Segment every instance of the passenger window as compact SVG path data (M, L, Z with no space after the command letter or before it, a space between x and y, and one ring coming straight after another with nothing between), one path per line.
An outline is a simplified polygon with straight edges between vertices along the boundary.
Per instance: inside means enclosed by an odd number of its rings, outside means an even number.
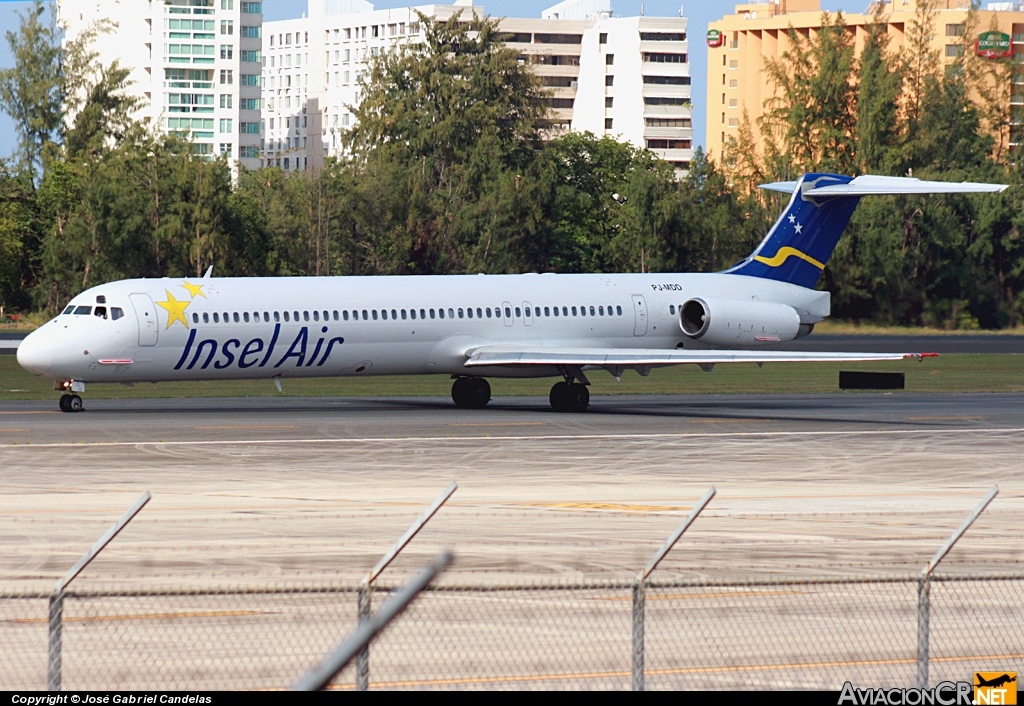
M313 312L313 320L315 321L319 321L319 312L315 310Z
M333 320L335 321L339 321L339 312L336 310L334 310L333 313Z
M525 307L525 316L527 317L531 317L532 319L531 309L530 307Z
M415 309L411 309L410 311L410 315L413 320L414 320L417 318L416 311Z
M511 318L511 310L509 307L505 307L504 313L506 318Z
M388 318L388 314L387 310L381 310L381 315L382 319L387 320Z
M596 314L594 305L589 307L589 312L591 316L595 316Z
M199 324L199 317L198 313L193 313L192 316L193 323Z
M219 323L219 314L216 312L214 312L213 315L213 322L215 323Z
M556 305L552 310L555 317L558 317L559 315L559 309Z
M348 310L344 310L343 309L342 314L344 320L347 321L349 320L349 314Z
M420 317L420 319L426 319L426 310L421 308L419 311Z
M407 310L403 309L401 311L401 316L402 320L406 320L407 316Z
M473 309L471 308L467 308L466 311L467 317L471 319L473 318ZM462 310L460 308L460 318L461 316L461 312Z
M91 314L92 308L91 306L78 306L73 313L76 315L87 315Z
M76 308L72 305L66 308L63 312L64 315L70 315L73 311Z
M455 317L455 313L453 308L448 308L448 316L449 318L453 318Z
M328 321L329 319L329 312L327 311L323 311L322 315L323 319L323 321ZM335 318L337 318L336 315Z
M362 318L364 321L368 320L368 311L366 310L362 310Z
M298 311L294 311L292 312L294 321L297 322L299 321L299 313Z
M307 311L303 311L303 320L307 322L310 320L309 312Z
M435 311L434 309L430 309L429 312L430 318L433 319L435 318Z
M464 318L464 310L461 308L459 308L458 311L458 316L460 319Z
M548 307L544 307L544 316L549 317L550 315L550 308Z
M562 315L564 316L568 316L569 314L568 308L564 306L562 308Z
M623 312L621 306L616 306L616 311L619 316L623 315Z
M233 315L233 320L236 324L237 323L240 321L239 316L240 315L236 312L234 312Z
M276 322L280 322L280 316L279 312L275 311L273 314L274 321Z
M675 306L672 304L670 304L669 308L670 314L674 315L675 313Z
M445 310L442 308L438 310L439 318L444 320L445 316Z
M379 319L378 318L378 314L377 310L371 310L372 319L375 320Z
M250 320L249 314L248 312L244 312L243 314L243 318L244 322L248 323Z
M483 318L481 308L476 308L476 314L477 318Z
M577 309L575 306L571 308L571 314L574 316L578 315L577 314Z
M598 312L600 316L604 316L604 308L603 306L599 306L598 308Z
M492 311L489 307L485 309L487 319L492 317Z
M391 311L391 316L392 320L397 320L398 318L397 310L393 309Z
M97 306L95 309L94 315L101 318L106 319L107 315L106 307Z

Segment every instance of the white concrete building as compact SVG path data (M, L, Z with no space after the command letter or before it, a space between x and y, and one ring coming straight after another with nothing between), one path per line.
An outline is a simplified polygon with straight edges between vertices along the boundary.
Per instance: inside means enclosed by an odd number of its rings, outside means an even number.
M544 11L541 19L505 18L500 26L509 33L508 46L518 50L552 93L547 135L557 135L571 128L615 137L652 150L681 169L688 168L692 153L690 87L685 18L612 18L610 0L568 0ZM290 170L322 167L324 157L342 153L341 133L352 125L351 107L360 101L358 81L366 70L367 59L401 42L416 41L422 34L414 9L440 22L461 11L465 19L486 14L484 8L462 0L458 4L379 10L363 0L310 0L307 17L266 23L264 43L264 164Z
M187 134L194 144L196 153L206 155L223 154L251 169L260 167L262 80L262 3L237 0L97 0L58 0L58 20L66 30L66 40L73 39L95 22L109 21L114 25L112 33L101 36L94 46L104 66L116 60L131 71L132 88L143 100L138 117L149 117L160 130Z
M611 135L640 147L646 147L681 171L688 169L693 153L691 81L685 18L630 17L601 19L584 33L579 83L573 110L572 130L589 131L599 135Z

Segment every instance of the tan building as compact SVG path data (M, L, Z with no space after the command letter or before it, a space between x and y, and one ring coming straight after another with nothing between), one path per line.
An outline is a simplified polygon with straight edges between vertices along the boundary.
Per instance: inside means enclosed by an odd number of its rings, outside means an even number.
M764 59L780 57L789 47L788 30L791 26L806 37L821 29L820 0L772 0L735 6L735 13L710 24L706 40L708 45L707 152L720 159L724 144L737 136L746 110L759 151L761 138L757 120L764 113L764 101L771 97L774 89L763 73ZM1024 64L1024 13L1019 2L988 2L978 11L974 35L989 33L992 22L1005 37L982 37L976 51L997 54L1012 53ZM963 33L970 0L937 0L932 45L946 61L955 58L963 45ZM918 0L888 0L884 5L891 51L899 52L914 21ZM855 39L855 52L859 57L875 7L872 2L862 14L844 14L844 19ZM1013 105L1024 105L1024 74L1013 74L1014 89L1019 82L1021 91L1010 98Z

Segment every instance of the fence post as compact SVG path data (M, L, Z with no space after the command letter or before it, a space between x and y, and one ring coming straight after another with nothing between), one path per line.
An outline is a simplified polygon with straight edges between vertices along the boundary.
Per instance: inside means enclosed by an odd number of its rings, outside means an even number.
M434 500L420 518L413 523L402 536L368 573L360 585L358 596L358 623L362 624L370 620L371 613L372 583L426 524L458 488L458 483L454 481ZM365 691L369 686L369 641L365 642L356 656L356 690Z
M54 592L49 598L48 665L48 691L60 691L61 687L62 610L64 596L63 592Z
M645 620L645 601L646 583L648 578L704 508L716 494L716 490L713 486L698 502L687 517L677 528L644 569L639 572L633 588L633 627L632 684L635 691L645 691L645 676L644 672L645 652L644 624Z
M632 634L633 640L632 663L632 690L637 691L645 691L644 659L645 655L644 629L645 609L645 585L644 581L638 581L633 587L633 630Z
M929 672L930 646L930 592L931 574L956 543L999 492L999 487L995 485L932 557L921 572L918 588L918 630L917 653L917 686L923 689L927 688Z
M49 691L60 691L62 675L62 618L65 589L78 575L151 499L151 495L147 490L120 519L111 526L62 578L57 581L49 601L49 614L47 682Z
M357 680L356 687L359 691L367 691L369 684L369 642L357 653L356 662L356 676ZM370 620L371 615L370 586L366 581L359 585L358 600L358 625L361 626Z

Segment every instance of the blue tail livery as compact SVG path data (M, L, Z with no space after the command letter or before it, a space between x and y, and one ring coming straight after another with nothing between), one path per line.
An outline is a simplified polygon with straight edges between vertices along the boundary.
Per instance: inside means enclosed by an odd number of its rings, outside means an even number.
M861 198L868 195L996 192L1004 190L1006 186L974 183L930 182L912 178L875 176L869 175L854 177L833 174L809 173L794 182L780 182L762 185L761 188L792 194L790 201L766 236L750 256L724 272L787 282L808 288L814 287Z

